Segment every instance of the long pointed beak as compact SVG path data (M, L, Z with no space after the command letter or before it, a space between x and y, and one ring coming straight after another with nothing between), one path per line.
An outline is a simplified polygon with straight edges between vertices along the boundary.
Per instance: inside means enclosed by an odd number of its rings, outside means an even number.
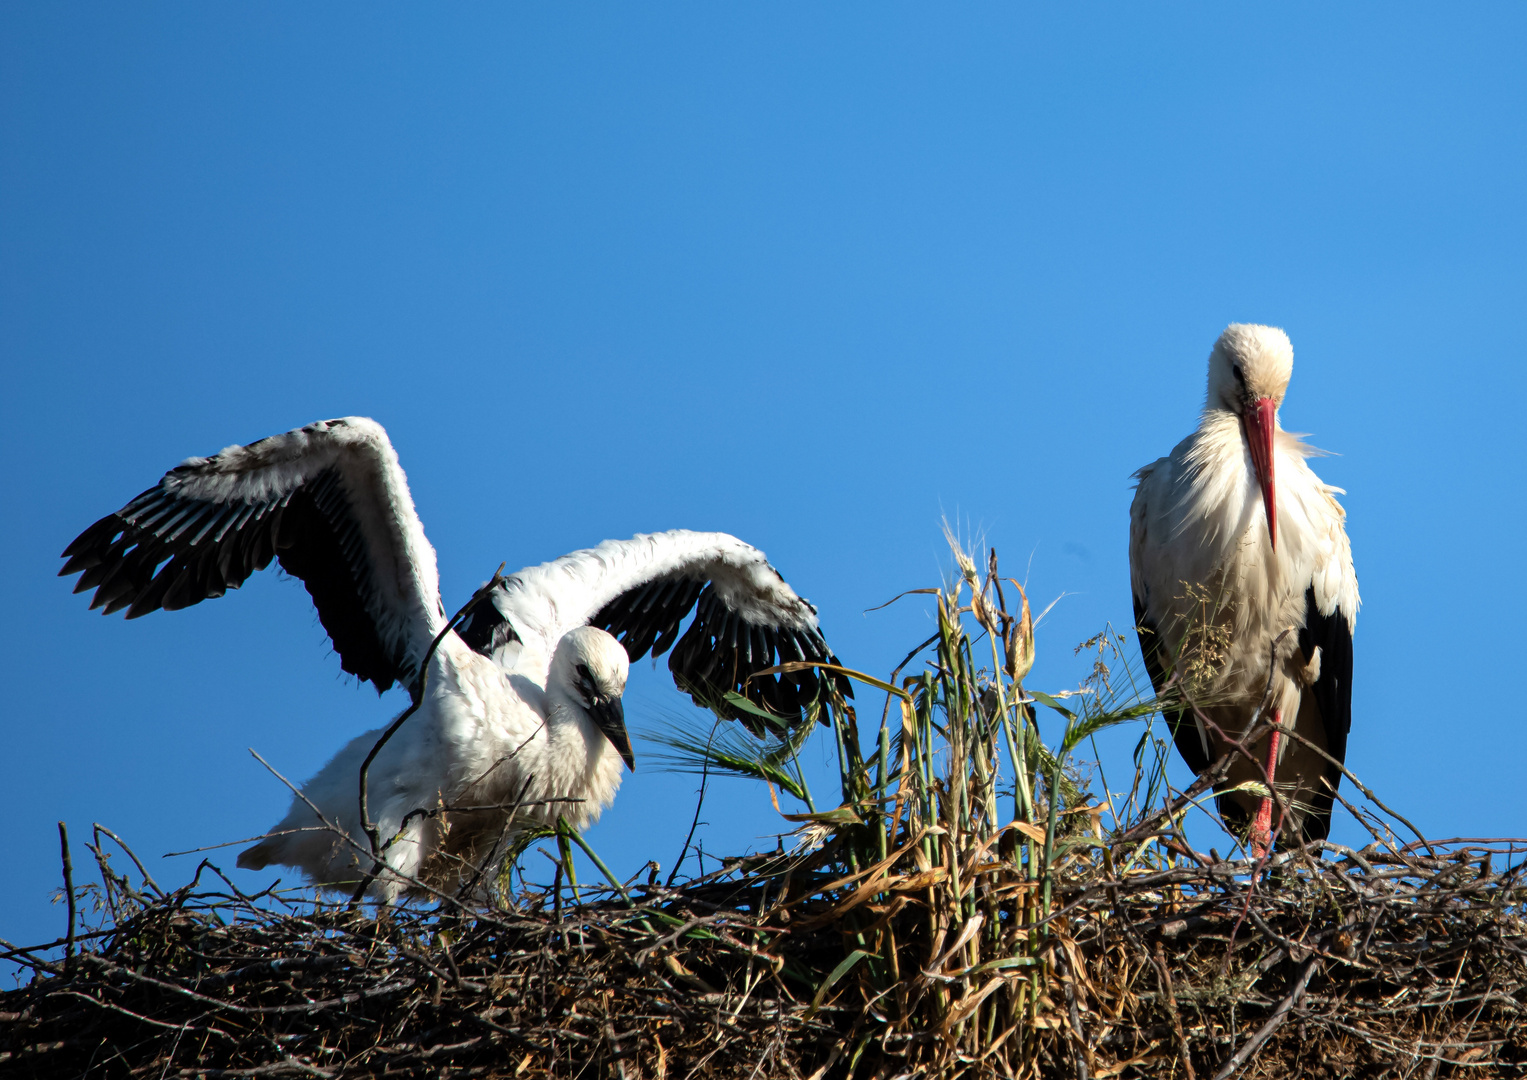
M1276 429L1276 402L1268 396L1256 400L1252 408L1243 413L1245 433L1264 501L1272 547L1276 551L1277 535L1277 519L1274 465L1274 437Z
M618 752L629 770L634 771L634 757L625 723L622 699L617 697L607 701L596 701L588 707L589 714L601 731Z

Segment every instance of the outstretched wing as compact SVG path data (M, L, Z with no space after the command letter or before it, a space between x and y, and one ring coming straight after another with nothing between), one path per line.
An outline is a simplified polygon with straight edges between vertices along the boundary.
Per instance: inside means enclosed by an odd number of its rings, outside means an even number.
M851 697L847 678L815 669L753 677L759 670L790 661L837 662L821 634L814 606L798 596L758 550L727 534L676 530L605 543L514 574L474 613L459 633L472 648L512 666L517 650L503 651L516 641L547 661L561 636L578 625L596 625L620 639L632 661L670 651L669 667L678 686L700 705L740 719L757 733L764 729L761 717L726 706L725 693L737 692L790 727L804 722L809 706L825 697L829 683ZM681 636L680 625L693 609L696 615Z
M177 610L223 594L277 558L285 570L305 583L345 670L385 691L396 681L411 686L434 634L444 625L435 555L424 534L396 455L382 426L369 419L353 417L320 422L244 446L231 446L211 458L191 457L117 512L93 524L68 546L60 576L83 572L74 592L97 590L90 606L109 614L125 608L130 619L158 609Z

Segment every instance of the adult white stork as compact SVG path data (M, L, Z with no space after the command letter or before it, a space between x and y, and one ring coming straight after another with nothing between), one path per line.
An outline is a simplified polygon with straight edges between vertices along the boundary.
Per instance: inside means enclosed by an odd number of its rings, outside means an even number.
M1293 352L1285 332L1271 327L1234 323L1218 338L1209 357L1207 399L1196 430L1165 457L1141 469L1131 511L1130 566L1137 627L1147 668L1158 693L1176 673L1197 706L1167 713L1177 748L1194 773L1202 772L1227 749L1206 719L1233 740L1247 732L1265 695L1276 726L1256 747L1293 816L1279 826L1279 838L1292 844L1327 836L1340 770L1279 729L1289 727L1344 762L1351 717L1352 638L1359 598L1342 508L1304 459L1315 451L1279 427L1278 412L1291 376ZM1228 825L1249 832L1254 849L1265 852L1272 824L1271 801L1228 789L1263 776L1257 763L1238 757L1220 786L1219 808Z
M846 694L846 680L813 670L749 678L779 661L835 661L820 632L815 608L796 594L758 550L727 534L674 531L603 543L513 575L494 588L456 629L449 629L439 594L435 553L426 539L395 452L380 424L354 417L320 423L184 463L68 545L61 575L84 572L74 591L96 590L91 606L137 618L154 610L183 608L237 587L273 559L305 583L344 670L384 691L396 682L409 687L418 706L368 768L368 815L383 838L394 838L372 894L391 900L415 878L440 888L460 879L502 839L509 803L530 802L517 819L589 825L613 799L625 766L635 767L621 703L630 661L669 650L673 678L697 701L760 728L760 717L725 705L727 691L741 693L789 727L803 723L832 683ZM274 862L299 868L317 883L354 882L371 867L359 801L359 772L381 729L355 737L308 784L270 836L240 854L239 865L256 870ZM324 830L313 808L352 840ZM680 624L693 608L697 615L680 637Z

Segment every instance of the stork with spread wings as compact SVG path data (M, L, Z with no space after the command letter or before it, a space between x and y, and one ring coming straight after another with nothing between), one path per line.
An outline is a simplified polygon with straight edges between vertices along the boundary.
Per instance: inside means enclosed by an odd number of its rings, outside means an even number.
M674 681L697 702L762 730L766 712L785 730L805 722L832 691L850 696L844 677L810 664L837 664L820 631L815 607L797 595L758 550L727 534L677 530L604 543L519 572L497 583L454 628L441 605L436 563L388 435L375 421L354 417L321 422L176 466L152 487L86 530L65 550L62 575L81 573L75 591L96 590L91 606L135 618L160 608L174 610L222 595L274 560L305 584L344 670L383 691L400 682L415 696L414 712L369 765L370 815L380 835L396 838L373 892L390 899L414 880L448 880L501 834L509 804L526 804L521 820L566 818L579 829L598 818L634 760L621 704L630 662L667 652ZM240 866L291 865L321 884L354 881L365 871L358 791L361 767L381 736L380 729L354 738L308 784L271 835L241 854ZM482 808L453 815L448 831L434 815L414 812L442 806ZM807 663L788 672L758 673L793 660ZM733 709L728 694L749 699L752 709ZM351 841L318 827L325 820Z

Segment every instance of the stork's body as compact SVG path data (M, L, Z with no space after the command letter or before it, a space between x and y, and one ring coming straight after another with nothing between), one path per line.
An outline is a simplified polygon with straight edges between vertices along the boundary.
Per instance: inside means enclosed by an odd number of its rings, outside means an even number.
M581 829L614 799L624 764L635 765L620 703L630 662L667 651L674 680L698 702L759 729L759 716L730 708L725 695L739 693L787 727L805 723L831 683L847 695L847 680L812 669L779 675L757 674L780 661L835 661L820 633L815 608L796 594L758 550L729 535L678 530L612 541L513 574L484 596L458 626L450 629L441 605L436 564L391 444L381 426L361 417L316 424L183 463L117 512L91 526L67 548L63 574L83 573L75 591L97 590L92 606L137 616L221 596L274 559L305 583L344 669L383 690L402 682L416 699L415 711L381 748L368 770L366 815L389 847L373 893L388 898L421 882L436 889L475 879L514 822L567 820ZM307 785L273 833L240 856L239 865L256 870L274 862L298 867L319 884L352 883L371 867L360 809L360 772L382 729L352 739Z
M1131 512L1130 575L1143 654L1158 692L1174 679L1197 708L1168 713L1176 745L1190 768L1200 773L1226 750L1215 726L1231 739L1249 731L1265 698L1268 718L1317 744L1338 761L1344 760L1350 721L1352 635L1359 598L1341 506L1304 460L1313 451L1278 426L1277 415L1292 368L1292 349L1281 329L1233 324L1210 353L1208 397L1197 430L1165 457L1140 470ZM1326 836L1340 771L1317 753L1275 731L1252 747L1262 764L1274 763L1276 784L1294 816L1278 829L1287 842ZM1221 795L1220 810L1231 825L1250 825L1254 845L1266 843L1271 804L1245 792ZM1264 777L1258 763L1238 756L1220 790Z
M368 770L368 816L382 839L391 840L378 893L389 898L416 881L450 892L469 880L503 842L509 807L516 807L514 827L555 823L560 815L579 831L591 825L613 801L623 778L621 745L631 754L618 714L628 668L627 657L613 637L582 626L565 636L564 670L536 679L514 674L468 647L456 633L447 634L432 657L420 707L384 745ZM239 866L257 870L274 863L298 867L314 882L350 883L369 867L368 842L359 817L358 780L363 763L385 731L379 728L354 737L306 785L268 837L239 855ZM599 672L605 688L594 705L573 691L578 663Z

